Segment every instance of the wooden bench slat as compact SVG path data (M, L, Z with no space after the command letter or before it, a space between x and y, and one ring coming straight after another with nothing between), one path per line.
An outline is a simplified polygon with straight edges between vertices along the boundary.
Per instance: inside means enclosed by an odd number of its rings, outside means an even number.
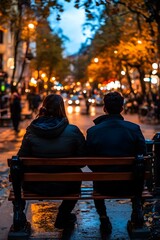
M106 173L84 172L82 173L53 173L55 174L47 173L49 174L43 173L24 173L23 180L23 181L27 182L40 181L93 181L93 177L94 179L94 181L129 181L133 180L133 173L131 172L119 172L115 173L115 172ZM145 179L149 179L150 177L150 172L146 172L145 175ZM11 179L10 177L10 181L12 181Z
M84 158L86 157L82 157L60 158L28 158L22 157L20 158L23 163L24 166L54 166L60 165L61 166L65 165L69 166L74 165L72 166L88 165L92 165L90 166L97 165L131 165L134 163L135 159L134 157L118 157L114 158L108 157L90 157ZM8 166L10 166L11 160L13 159L8 159ZM151 158L147 156L143 158L145 159L144 160L150 159ZM76 158L76 162L75 160Z
M105 173L101 172L83 172L79 173L36 173L24 173L23 177L23 181L27 182L40 181L93 181L93 177L94 179L94 181L129 181L133 180L133 173L131 172L116 172L118 173L112 172ZM145 179L149 179L151 174L149 173L151 172L147 171L145 173ZM11 183L12 181L11 176L9 176L9 179Z
M134 196L130 195L122 195L124 196L116 195L113 196L109 195L100 195L99 193L93 192L93 188L88 189L90 188L85 189L82 188L80 194L71 194L63 196L48 196L40 195L38 194L25 191L22 192L22 199L29 200L69 200L74 199L78 200L91 199L108 199L115 198L113 199L130 198ZM145 190L144 190L142 194L142 197L145 198L149 198L153 197L151 193L149 191ZM8 200L11 201L15 199L13 190L11 190L10 193Z
M111 173L98 173L88 172L86 173L60 173L56 174L36 173L24 173L23 180L26 181L92 181L93 179L97 181L107 180L111 181L126 180L132 180L133 178L133 173L129 172L117 173L109 172Z

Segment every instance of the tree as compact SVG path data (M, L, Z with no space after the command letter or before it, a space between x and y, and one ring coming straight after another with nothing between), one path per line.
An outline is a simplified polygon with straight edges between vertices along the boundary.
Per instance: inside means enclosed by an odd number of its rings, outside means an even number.
M95 0L97 1L89 0L74 0L75 8L79 8L83 7L86 13L86 17L88 21L86 24L89 24L89 20L91 21L91 25L94 26L95 22L92 20L96 18L98 23L102 26L98 32L95 36L94 47L94 51L96 48L96 55L99 54L97 50L103 51L104 48L103 41L107 40L106 43L111 46L115 46L118 42L122 35L121 43L126 41L125 39L125 35L119 25L126 26L122 23L120 15L121 17L129 13L132 15L133 22L137 24L138 33L137 37L141 36L144 31L144 24L145 22L146 35L153 37L154 47L149 50L151 52L153 49L155 56L159 61L160 57L160 1L158 0ZM10 22L11 26L15 36L15 60L17 57L17 51L18 47L22 40L22 29L24 25L22 17L25 8L25 13L36 13L36 18L45 19L50 15L50 11L54 11L56 19L60 21L60 16L63 11L63 5L62 1L58 0L50 0L46 1L38 0L34 1L26 0L10 0L12 1L5 0L1 0L0 4L1 20ZM112 15L115 19L116 14L117 15L116 24L112 20L112 25L115 30L106 35L99 32L105 32L105 27L108 23L108 19L112 19ZM15 69L13 70L12 83L14 79L16 68L16 60L15 62ZM96 46L96 42L101 45L101 49ZM30 14L25 14L27 20ZM99 33L99 41L95 39L97 38ZM67 2L71 2L71 0L64 0ZM156 48L155 45L155 38L156 40ZM124 32L127 33L126 28ZM109 27L107 32L109 33ZM108 38L109 35L110 41ZM114 39L114 42L111 41ZM34 14L31 15L35 16Z
M9 27L13 36L14 40L14 67L11 79L11 89L12 93L16 89L17 85L14 84L15 76L17 69L18 55L18 51L23 41L28 41L28 36L24 38L24 31L27 27L26 23L30 20L36 19L34 18L33 17L33 12L30 7L30 1L28 0L21 0L13 1L15 0L7 1L9 0L4 1L2 0L0 3L0 13L2 21L1 24L7 24ZM22 70L20 76L21 78L23 74L24 64L22 64ZM26 49L28 49L28 42L27 45ZM20 79L18 79L18 84L20 81Z
M155 33L155 35L152 36L148 34L148 23L142 18L137 20L137 15L133 14L129 12L122 6L120 12L115 14L109 12L103 17L105 21L101 28L97 31L91 45L92 52L94 56L99 58L98 69L97 74L94 73L95 76L99 75L99 79L106 74L106 79L117 77L120 81L121 79L120 71L125 70L127 74L126 75L131 92L133 92L130 74L129 75L130 70L135 69L139 72L140 78L141 89L143 94L145 94L145 89L144 78L145 74L150 74L152 64L155 60L155 54L157 51L157 47L155 43L156 39L156 29L155 24L153 24L152 28ZM96 71L95 63L94 65L94 70Z
M40 71L46 73L47 77L48 90L50 90L51 84L51 78L54 77L60 81L61 83L68 73L69 65L69 63L63 56L62 40L61 39L58 35L51 32L48 24L47 21L44 21L43 25L37 26L37 30L36 47L37 45L36 51L37 51L35 59L33 59L31 65L34 70L38 71L38 75L37 78L40 79L40 74L39 76Z
M14 37L14 67L11 79L11 90L12 92L16 90L18 83L20 83L23 78L22 78L25 67L26 59L28 54L29 46L29 38L31 35L29 36L28 27L28 23L33 21L35 22L38 18L38 21L41 21L41 19L45 19L49 16L51 8L55 10L57 13L57 18L59 17L58 13L62 11L61 5L60 3L59 5L57 1L48 1L46 4L46 1L41 1L19 0L9 0L11 1L5 0L6 1L2 0L0 2L0 16L1 24L8 24ZM26 43L26 49L23 60L21 59L23 63L22 64L21 70L16 85L15 84L15 74L16 76L18 57L19 57L18 52L19 49L22 48L22 43Z
M148 34L154 34L152 27L152 23L155 22L157 26L157 47L158 51L157 54L157 58L160 59L160 1L158 0L98 0L94 1L90 0L90 1L75 0L75 7L77 8L84 7L86 11L86 15L89 19L93 20L94 18L103 19L105 15L104 13L108 12L110 10L111 14L113 14L122 13L123 15L124 8L133 14L137 15L139 19L140 18L143 18L148 24ZM99 15L97 17L97 10L95 13L94 8L98 8ZM119 7L121 6L125 7L123 8Z

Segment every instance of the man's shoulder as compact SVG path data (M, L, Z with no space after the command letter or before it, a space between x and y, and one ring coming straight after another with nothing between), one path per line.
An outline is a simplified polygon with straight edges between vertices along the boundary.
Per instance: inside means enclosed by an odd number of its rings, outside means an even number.
M107 121L107 124L106 123L106 122L102 122L89 128L88 127L87 133L90 133L97 132L105 127L105 130L108 125L108 128L110 128L114 126L115 128L115 123L113 126L113 121ZM141 127L137 124L129 121L124 120L120 120L117 122L116 120L116 125L123 128L123 127L126 128L130 129L131 130L135 130L135 131L139 129Z
M123 122L124 126L125 125L132 128L139 128L139 125L133 122L132 122L125 120Z
M87 134L89 132L93 132L99 130L97 129L101 128L102 123L95 125L90 127L90 128L87 129Z

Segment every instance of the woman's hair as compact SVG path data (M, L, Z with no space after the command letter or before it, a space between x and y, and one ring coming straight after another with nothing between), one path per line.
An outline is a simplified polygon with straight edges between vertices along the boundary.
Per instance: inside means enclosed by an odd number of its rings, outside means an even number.
M67 117L66 113L63 99L60 95L56 94L51 94L47 96L46 96L44 100L43 99L42 107L41 107L37 116L37 117L41 116L45 116L60 117L64 117L68 118Z

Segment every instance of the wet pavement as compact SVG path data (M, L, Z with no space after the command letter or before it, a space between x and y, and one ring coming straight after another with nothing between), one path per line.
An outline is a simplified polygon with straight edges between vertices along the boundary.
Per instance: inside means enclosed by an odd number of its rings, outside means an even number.
M32 227L33 231L32 234L31 239L37 239L36 237L40 237L38 239L47 239L46 236L50 239L70 239L74 240L97 239L102 239L101 234L99 230L99 220L98 215L95 210L94 204L92 200L90 201L79 201L76 206L74 210L77 216L77 223L74 229L70 232L65 230L65 232L54 228L54 224L55 218L57 211L57 203L41 203L33 204L30 206L30 213L34 214L35 218L32 218ZM113 229L112 234L106 239L129 239L129 238L126 226L127 226L127 220L130 217L131 205L127 203L120 204L114 200L106 200L106 205L108 208L108 215L111 221ZM38 220L43 219L42 222ZM117 209L117 205L119 206Z
M99 219L94 207L94 204L92 200L80 201L79 200L74 210L77 216L77 223L74 229L70 232L59 230L53 227L60 201L51 202L47 201L39 202L28 202L26 210L27 218L31 223L32 227L32 233L30 239L37 240L56 240L60 239L83 240L87 239L90 240L106 239L111 240L127 240L131 239L128 234L127 229L127 223L130 218L131 210L131 203L129 199L125 199L119 200L116 199L112 200L106 200L107 212L112 224L112 234L109 236L101 236L99 229ZM7 200L10 187L8 180L8 173L7 158L8 158L16 154L18 150L27 125L29 124L30 120L26 120L21 123L20 127L21 131L16 135L12 129L12 125L8 128L0 128L0 171L0 240L7 240L8 231L12 223L13 212L12 209L12 203ZM150 231L150 237L142 239L160 239L160 198L156 197L155 199L148 200L144 203L145 217L145 225ZM160 131L160 125L148 125L139 123L137 115L126 115L125 118L136 123L140 124L142 130L145 137L146 138L152 139L155 133ZM78 125L84 134L89 126L93 125L92 121L96 116L81 116L77 114L69 115L70 122ZM143 238L135 238L138 240ZM98 114L102 113L99 110Z
M60 239L71 240L101 240L125 240L134 239L138 240L147 239L154 239L152 240L160 239L160 228L159 230L160 223L159 212L159 208L155 208L160 205L160 204L155 204L155 201L159 202L158 199L150 202L146 202L145 213L146 225L150 232L149 237L144 237L130 238L127 231L127 223L130 218L131 210L131 203L129 199L122 200L106 200L107 212L112 224L112 232L110 236L101 235L99 228L99 220L98 215L95 210L93 200L82 201L78 201L78 202L73 212L77 214L77 222L74 229L72 231L66 230L59 230L54 227L54 224L58 208L60 201L29 202L27 203L26 212L27 218L30 223L32 227L32 231L31 235L29 239L36 240L56 240ZM0 226L0 240L7 240L7 234L12 223L12 204L5 201L1 207L1 211ZM4 218L1 216L5 216Z

